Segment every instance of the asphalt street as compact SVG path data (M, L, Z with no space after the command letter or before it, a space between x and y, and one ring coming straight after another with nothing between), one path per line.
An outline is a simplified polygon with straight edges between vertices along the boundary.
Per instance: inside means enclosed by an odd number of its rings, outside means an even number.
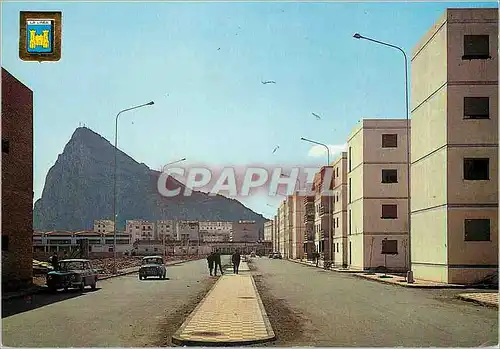
M100 281L96 291L87 290L83 293L76 291L61 292L56 295L45 294L33 295L31 299L19 299L3 302L2 307L2 345L13 347L135 347L168 345L168 337L177 329L216 280L208 275L207 264L205 259L167 267L169 281L151 279L139 281L137 273L129 275Z
M393 347L397 346L428 347L461 347L492 346L498 344L498 310L460 301L453 297L464 290L414 289L384 284L359 278L348 274L328 271L283 260L273 260L266 258L254 258L250 264L263 302L278 339L274 345L283 346L294 346Z

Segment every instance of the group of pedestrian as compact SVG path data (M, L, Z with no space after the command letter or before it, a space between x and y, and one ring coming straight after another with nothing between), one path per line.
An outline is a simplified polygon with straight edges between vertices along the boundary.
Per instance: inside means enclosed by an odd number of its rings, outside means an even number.
M207 260L210 276L217 276L217 270L219 269L222 276L224 274L221 263L221 255L218 249L217 251L213 251L208 255ZM233 254L231 259L233 266L233 272L237 275L239 271L239 267L241 260L241 253L237 250Z
M217 270L219 269L222 276L223 272L221 262L221 257L220 253L217 249L216 251L213 251L208 255L207 260L210 273L210 276L215 275L213 276L217 276Z

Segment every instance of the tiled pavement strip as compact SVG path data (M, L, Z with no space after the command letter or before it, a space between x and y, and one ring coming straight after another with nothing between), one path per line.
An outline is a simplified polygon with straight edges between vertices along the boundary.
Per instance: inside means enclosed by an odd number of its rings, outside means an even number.
M211 290L172 337L172 342L177 345L192 346L213 346L248 345L275 340L275 335L269 321L263 305L251 275L243 273L238 275L230 274L221 276ZM247 263L243 262L240 266L240 271L249 271Z
M498 292L482 292L480 293L463 293L458 295L458 299L459 298L463 300L470 301L478 303L489 306L492 306L498 308L499 298Z

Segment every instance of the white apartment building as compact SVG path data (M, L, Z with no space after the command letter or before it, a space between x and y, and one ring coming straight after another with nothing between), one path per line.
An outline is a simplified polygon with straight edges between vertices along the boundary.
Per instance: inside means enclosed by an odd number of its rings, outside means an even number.
M389 270L400 271L407 270L409 262L408 239L408 215L407 128L407 119L366 119L361 121L351 134L348 141L348 266L354 269L367 270L386 266ZM383 254L383 247L392 254Z
M177 236L175 220L159 220L157 221L156 222L156 230L155 239L162 241L164 239L168 241L171 240L175 240Z
M177 240L185 241L189 241L189 240L193 241L198 240L200 239L199 230L199 222L197 221L177 221L176 224Z
M343 267L347 266L347 206L348 202L347 194L348 190L347 181L347 152L343 152L332 164L334 170L333 175L334 182L333 189L335 193L333 200L333 246L333 262L336 267Z
M155 235L155 223L150 221L142 220L126 220L126 233L131 234L132 241L143 240L154 240L156 236Z
M273 237L274 235L273 230L274 222L273 220L269 220L264 223L264 241L273 241Z
M491 275L498 274L498 92L498 8L469 8L465 9L448 9L424 36L413 51L411 62L412 85L411 210L411 265L415 278L440 282L465 284L478 282Z
M94 227L93 231L99 233L107 233L114 232L114 222L111 220L102 219L100 220L94 220Z

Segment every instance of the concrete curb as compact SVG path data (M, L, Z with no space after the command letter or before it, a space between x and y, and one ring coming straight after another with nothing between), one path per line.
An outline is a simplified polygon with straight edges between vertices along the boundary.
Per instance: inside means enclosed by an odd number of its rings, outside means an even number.
M499 309L499 305L495 303L486 302L479 300L470 298L465 296L459 295L457 295L456 298L460 300L468 302L477 304L483 306L493 308Z
M271 325L258 291L253 276L250 275L254 289L256 293L258 304L269 336L255 340L235 341L226 341L224 342L218 341L185 340L180 338L180 334L184 331L185 328L202 306L206 299L211 295L217 284L221 280L220 276L211 289L185 320L181 326L172 336L172 343L178 346L187 346L210 347L221 347L244 346L267 343L276 339L276 335Z
M36 288L30 289L13 295L7 296L2 296L2 301L13 300L11 299L21 298L26 296L33 295L41 293L48 291L47 286L39 286ZM106 280L109 279L119 277L126 275L137 273L139 266L136 270L119 273L114 275L110 275L102 277L98 277L98 281ZM183 261L178 261L165 265L168 266L180 264L197 260L181 260Z
M405 282L390 282L383 280L385 279L366 277L365 275L357 274L352 274L355 276L362 279L381 283L388 285L410 288L429 289L465 289L470 288L465 285L427 285L409 284Z
M356 274L365 273L365 271L355 270L339 270L334 268L326 269L322 268L324 267L318 266L317 267L315 266L317 265L304 262L291 259L285 259L288 261L299 264L324 270L340 273L351 274Z

